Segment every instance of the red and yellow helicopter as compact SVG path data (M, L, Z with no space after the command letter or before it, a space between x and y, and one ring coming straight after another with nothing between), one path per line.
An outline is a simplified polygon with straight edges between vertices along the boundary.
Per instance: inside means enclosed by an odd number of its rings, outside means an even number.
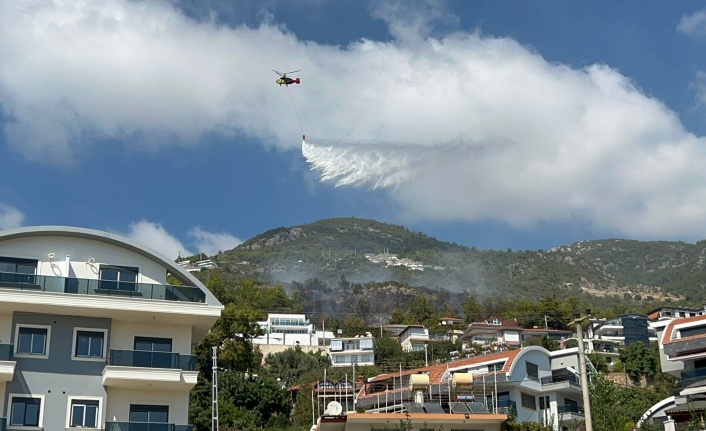
M281 78L276 79L276 83L280 85L280 86L283 85L287 86L291 84L300 84L300 77L292 78L289 77L286 75L294 73L299 72L301 71L299 70L288 72L280 72L276 70L271 70L281 76L279 77Z

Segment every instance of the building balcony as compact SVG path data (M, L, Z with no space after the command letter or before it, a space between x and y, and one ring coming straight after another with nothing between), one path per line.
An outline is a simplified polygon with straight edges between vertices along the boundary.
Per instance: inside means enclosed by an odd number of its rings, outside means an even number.
M118 387L135 389L170 390L189 390L196 384L198 372L196 370L196 357L191 355L181 355L177 353L124 350L111 349L110 353L109 362L103 370L103 385L111 387Z
M205 293L196 287L186 286L178 286L158 284L136 283L108 280L86 279L15 273L0 272L0 288L7 288L24 290L72 294L80 295L111 296L123 298L130 298L205 303Z
M516 417L517 411L516 402L509 400L498 400L497 405L497 412L494 412L500 414L505 414L510 417Z
M16 363L13 359L14 346L10 344L0 344L0 382L8 382L13 379ZM1 427L0 431L2 431Z
M563 383L572 384L580 386L579 377L573 374L568 374L564 375L560 375L547 377L542 377L539 382L543 385L559 384Z
M133 422L106 422L106 431L193 431L193 425L179 425L168 423L155 423Z
M679 356L688 355L701 354L706 355L706 337L699 338L686 338L682 340L678 339L671 342L666 343L663 345L664 353L672 359Z
M559 407L558 405L557 410L561 423L565 423L574 422L576 423L583 422L585 419L583 407L578 405L564 405Z

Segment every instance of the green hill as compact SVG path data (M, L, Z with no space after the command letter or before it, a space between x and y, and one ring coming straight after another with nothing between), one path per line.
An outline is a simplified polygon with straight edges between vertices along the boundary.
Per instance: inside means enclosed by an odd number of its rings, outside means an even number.
M335 218L298 226L276 228L248 240L234 249L221 253L218 258L220 270L235 276L282 283L288 286L314 279L327 287L330 301L344 285L384 285L389 282L401 286L425 288L430 292L448 291L451 301L469 294L482 298L537 300L546 296L589 298L611 305L617 300L645 303L667 303L700 307L706 298L706 241L690 244L679 242L648 242L614 239L580 242L545 251L482 251L442 241L400 226L356 218Z

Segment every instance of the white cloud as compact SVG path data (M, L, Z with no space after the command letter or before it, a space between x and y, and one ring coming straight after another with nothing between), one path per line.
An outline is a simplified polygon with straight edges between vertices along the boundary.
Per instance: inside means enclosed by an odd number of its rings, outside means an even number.
M706 10L701 10L689 15L682 16L677 26L677 31L688 36L696 38L706 36Z
M4 126L8 144L31 159L70 162L82 147L102 138L125 139L126 145L158 149L176 145L197 145L204 133L244 133L287 150L299 146L299 126L286 89L275 86L271 69L302 70L302 85L289 87L311 145L303 149L315 168L339 184L385 187L401 212L415 219L502 220L520 228L540 222L581 220L599 228L636 236L693 238L706 237L706 159L704 139L687 132L675 114L661 102L645 95L627 78L604 64L578 69L550 62L513 40L468 31L436 36L427 20L401 14L393 2L375 12L387 22L395 39L389 42L361 40L343 48L303 41L276 24L233 28L189 20L167 3L106 0L99 2L0 2L0 40L12 40L13 44L0 44L0 100L12 123ZM683 18L679 30L693 34L703 27L699 13ZM171 238L170 255L185 249L158 225L143 222L156 237ZM443 10L434 3L426 9L430 20L443 20Z
M0 202L0 230L10 229L20 227L24 225L25 215L21 211L16 208L6 204Z
M243 242L241 239L235 237L227 232L213 233L202 230L200 227L192 227L187 234L195 239L195 245L200 253L202 252L209 256L215 255L220 251L231 250Z
M177 238L165 230L161 224L152 222L146 220L142 220L131 224L128 232L125 236L137 242L153 249L161 253L169 259L175 259L180 255L185 256L194 255Z

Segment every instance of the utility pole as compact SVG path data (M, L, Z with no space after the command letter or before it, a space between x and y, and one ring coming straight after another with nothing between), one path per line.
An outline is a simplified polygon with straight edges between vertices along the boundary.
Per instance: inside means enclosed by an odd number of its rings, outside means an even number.
M585 352L583 340L582 322L590 317L590 309L585 309L586 315L581 317L580 313L576 313L575 318L572 323L577 325L577 331L579 358L580 377L583 397L583 401L586 426L586 431L593 431L591 410L590 403L590 398L587 373Z
M212 369L213 374L212 379L213 380L212 387L212 431L219 431L219 427L218 396L218 380L217 357L217 346L213 346Z

